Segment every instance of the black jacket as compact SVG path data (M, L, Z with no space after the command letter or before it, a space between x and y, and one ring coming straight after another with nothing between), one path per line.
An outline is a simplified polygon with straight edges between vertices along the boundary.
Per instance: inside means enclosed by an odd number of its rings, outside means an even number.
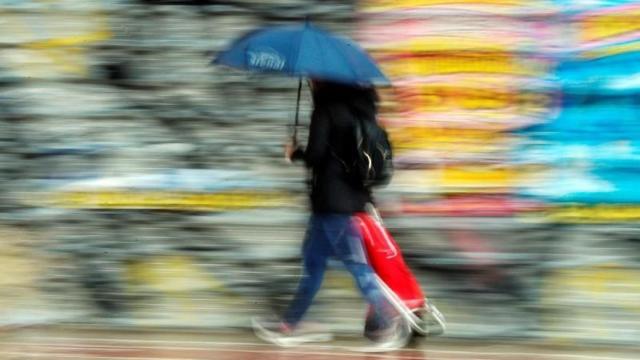
M359 118L365 121L375 121L375 103L370 92L349 88L333 88L329 90L314 94L314 109L312 115L307 146L305 150L299 150L294 153L293 160L302 159L310 170L310 193L312 212L317 213L339 213L348 214L363 211L366 203L371 202L371 192L362 186L354 176L351 168L356 156L355 134L354 129Z

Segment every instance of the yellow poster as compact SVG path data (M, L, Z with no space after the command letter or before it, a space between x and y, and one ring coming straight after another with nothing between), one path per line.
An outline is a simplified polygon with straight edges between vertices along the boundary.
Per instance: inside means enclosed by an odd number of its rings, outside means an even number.
M424 150L445 151L454 151L459 153L482 152L506 150L508 146L509 141L514 140L504 133L475 129L436 128L432 127L396 127L389 130L390 136L393 143L396 153L401 154L406 151L420 149Z
M535 170L527 167L490 166L478 164L474 165L445 166L437 168L418 170L399 171L394 183L400 187L405 187L416 190L427 190L434 193L491 193L507 191L524 183Z
M50 205L71 208L99 208L122 209L152 209L216 211L239 210L267 207L277 207L291 205L293 202L289 194L278 192L266 192L250 191L246 192L234 191L219 193L161 192L99 191L93 192L74 192L56 193L49 199Z
M381 65L386 73L393 78L452 74L461 73L476 73L499 74L533 77L543 75L547 68L544 63L534 65L533 61L523 62L518 60L514 54L506 52L492 52L463 54L454 52L450 53L424 53L405 56L397 56L381 58Z
M560 206L551 210L548 214L550 219L554 221L570 223L600 223L615 222L636 221L640 220L640 206L608 204L601 204L592 206L587 205L567 206Z
M513 50L517 43L518 39L512 35L505 34L505 37L488 39L486 35L475 36L472 34L465 34L465 36L424 36L406 40L396 41L386 43L382 42L380 44L371 46L374 51L382 56L386 54L433 52L448 52L453 53L463 51L502 53L508 52Z

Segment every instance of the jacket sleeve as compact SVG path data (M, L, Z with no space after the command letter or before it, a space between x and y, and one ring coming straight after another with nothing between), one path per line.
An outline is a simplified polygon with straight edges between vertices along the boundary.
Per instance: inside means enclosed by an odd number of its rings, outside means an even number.
M314 112L310 126L308 143L306 149L303 151L299 149L295 151L292 157L292 160L304 160L306 166L310 168L322 162L329 150L330 118L326 112L318 111Z

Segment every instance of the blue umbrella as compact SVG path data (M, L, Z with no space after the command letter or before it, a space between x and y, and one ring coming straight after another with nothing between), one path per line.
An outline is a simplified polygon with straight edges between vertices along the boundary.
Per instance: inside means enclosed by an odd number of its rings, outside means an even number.
M214 63L251 71L262 72L281 73L292 76L314 78L361 86L382 85L388 85L389 81L368 54L353 41L336 36L307 22L301 25L271 27L255 30L232 43L228 50L222 52L215 58Z
M296 110L295 125L298 126L298 114L302 77L318 79L359 86L390 85L389 81L369 55L359 46L354 42L345 38L336 36L307 22L300 25L278 26L254 30L232 43L228 49L222 52L214 59L213 63L254 72L271 73L279 73L300 78Z

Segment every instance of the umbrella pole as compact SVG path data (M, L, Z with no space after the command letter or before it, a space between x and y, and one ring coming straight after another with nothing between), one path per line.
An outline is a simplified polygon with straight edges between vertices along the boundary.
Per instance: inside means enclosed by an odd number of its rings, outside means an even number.
M295 148L297 145L297 133L299 122L299 109L301 93L302 83L302 79L300 76L299 80L299 84L298 88L297 97L296 109L295 118L294 129L292 137L293 145Z

